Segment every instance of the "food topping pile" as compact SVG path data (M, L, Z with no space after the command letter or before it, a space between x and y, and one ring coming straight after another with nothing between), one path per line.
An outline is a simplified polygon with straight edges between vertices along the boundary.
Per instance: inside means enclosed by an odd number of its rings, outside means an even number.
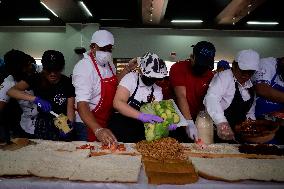
M59 116L58 117L54 119L54 125L59 129L65 133L65 134L70 132L72 130L68 125L68 118L67 116L63 114L59 114Z
M89 144L86 144L82 145L78 147L75 148L77 149L87 149L94 150L95 148L95 146Z
M163 138L158 140L152 141L149 142L144 140L137 143L136 146L137 151L141 153L144 156L153 158L157 160L165 161L166 160L186 160L187 158L184 152L184 147L176 140L172 138L168 137L167 138Z
M239 150L241 153L252 154L269 155L278 155L283 156L284 154L284 149L282 149L275 145L269 144L260 144L254 145L244 144L239 146Z
M103 143L100 149L103 150L111 150L113 152L118 151L116 150L121 151L126 151L126 148L124 144L117 144L117 145L113 143L114 144L108 145L104 145Z
M144 104L140 109L141 112L152 114L162 117L165 120L161 123L157 123L153 124L149 123L144 124L145 130L145 136L147 141L150 141L162 138L162 137L166 137L170 134L168 128L170 124L176 124L180 122L180 118L175 109L171 100L161 100L163 101Z
M272 121L266 120L247 120L241 124L236 126L236 129L237 133L243 136L261 136L274 132L279 128L278 124Z

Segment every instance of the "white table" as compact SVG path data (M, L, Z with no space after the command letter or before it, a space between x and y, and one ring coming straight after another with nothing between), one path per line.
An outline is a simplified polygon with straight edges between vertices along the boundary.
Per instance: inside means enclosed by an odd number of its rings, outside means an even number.
M181 185L151 185L147 184L147 179L144 171L142 167L139 177L139 182L134 184L122 183L107 183L85 182L79 182L63 180L53 179L44 179L36 177L16 178L6 178L0 177L0 189L38 189L36 188L45 189L128 189L132 188L137 189L154 189L158 188L173 189L243 189L247 188L254 189L284 189L284 182L268 182L248 181L244 181L231 183L220 181L207 180L202 178L199 178L198 182L193 184Z

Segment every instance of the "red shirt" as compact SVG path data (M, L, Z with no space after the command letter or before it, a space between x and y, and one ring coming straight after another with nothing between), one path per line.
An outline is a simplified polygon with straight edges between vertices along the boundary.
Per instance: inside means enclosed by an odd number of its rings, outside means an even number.
M191 115L194 120L201 109L203 105L202 102L205 95L209 86L209 84L214 75L212 71L208 71L201 76L197 76L193 75L191 65L191 61L189 60L183 60L185 61L180 61L176 63L171 67L170 74L170 82L172 86L172 87L181 86L185 86L186 88L186 96L189 107L191 114Z

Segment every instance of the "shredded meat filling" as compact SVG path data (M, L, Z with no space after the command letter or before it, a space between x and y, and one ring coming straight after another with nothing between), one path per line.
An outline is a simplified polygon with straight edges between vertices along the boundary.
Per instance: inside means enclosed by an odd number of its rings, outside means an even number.
M163 161L166 160L186 160L187 158L184 152L184 147L176 140L172 138L168 137L169 138L164 138L157 140L149 142L145 140L141 141L136 144L136 149L144 156L153 158L159 160Z

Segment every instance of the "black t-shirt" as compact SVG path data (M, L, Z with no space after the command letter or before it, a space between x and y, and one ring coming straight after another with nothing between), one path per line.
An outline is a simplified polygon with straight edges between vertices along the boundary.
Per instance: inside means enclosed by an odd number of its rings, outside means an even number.
M66 115L67 113L67 99L71 97L75 97L75 89L72 83L71 79L64 75L61 75L60 81L58 83L54 84L50 84L45 77L40 73L38 73L31 76L24 78L24 81L27 82L30 87L34 92L34 95L39 97L50 102L52 107L52 111L53 111L58 114L62 113Z

